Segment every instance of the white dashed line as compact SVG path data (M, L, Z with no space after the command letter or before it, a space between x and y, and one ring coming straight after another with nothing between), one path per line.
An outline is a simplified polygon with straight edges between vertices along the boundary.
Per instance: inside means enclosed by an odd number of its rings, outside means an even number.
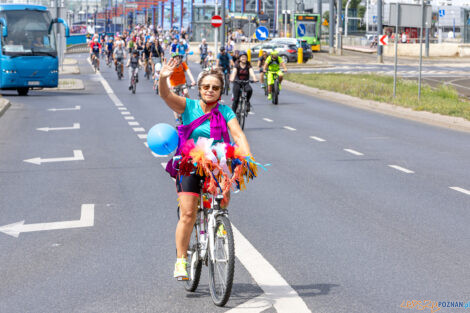
M310 136L310 138L319 142L324 142L327 140L314 136Z
M363 156L364 154L360 152L350 149L344 149L344 151L345 151L358 156Z
M129 122L127 123L131 126L139 126L140 125L139 122L131 121L133 122Z
M130 112L126 111L125 112L121 112L122 115L130 115Z
M118 110L123 111L127 110L127 108L123 107L118 107Z
M147 134L138 134L137 137L138 135L139 139L147 139Z
M289 126L284 126L283 128L288 130L291 131L296 131L296 129Z
M387 165L390 167L403 172L409 174L413 174L414 172L414 171L401 167L397 165Z
M268 118L263 118L264 121L268 122L272 122L274 121Z
M141 127L137 127L132 129L136 132L145 132L145 129Z
M459 187L449 187L449 188L454 190L465 194L470 195L470 191Z
M255 113L253 112L248 112L249 115L255 115Z
M132 120L136 119L132 116L127 116L123 118L125 118L125 120Z

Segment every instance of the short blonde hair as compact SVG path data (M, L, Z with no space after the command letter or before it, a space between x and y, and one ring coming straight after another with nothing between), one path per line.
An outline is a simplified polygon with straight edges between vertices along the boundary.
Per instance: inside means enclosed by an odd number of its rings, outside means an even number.
M224 76L221 70L219 69L209 69L211 70L203 71L199 74L197 82L198 88L202 87L201 86L202 81L205 77L212 76L213 76L218 79L221 84L221 90L225 89L224 88Z

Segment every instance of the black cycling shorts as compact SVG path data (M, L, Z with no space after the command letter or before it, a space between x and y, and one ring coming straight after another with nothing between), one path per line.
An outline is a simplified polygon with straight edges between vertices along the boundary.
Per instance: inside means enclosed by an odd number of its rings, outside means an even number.
M177 193L180 194L184 194L198 196L200 195L201 189L203 185L204 179L204 177L196 174L197 173L194 173L189 176L181 175L178 172L176 179L176 185Z

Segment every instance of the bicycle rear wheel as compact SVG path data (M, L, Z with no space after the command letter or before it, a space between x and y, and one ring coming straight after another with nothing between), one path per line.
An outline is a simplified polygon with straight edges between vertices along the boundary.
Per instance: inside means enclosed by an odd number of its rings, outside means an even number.
M237 111L237 118L242 129L243 130L244 128L246 116L246 102L244 98L242 98L239 104L239 107Z
M202 268L202 260L199 259L199 255L198 240L199 234L195 225L191 234L189 246L187 252L187 259L188 265L187 269L188 275L189 280L185 281L185 289L188 291L193 292L197 289L200 279L201 272Z
M218 216L216 219L216 227L214 231L214 252L215 254L213 263L211 256L209 259L209 273L210 277L209 281L211 297L215 305L220 306L224 306L227 302L230 296L233 283L235 258L233 233L229 219L225 216Z

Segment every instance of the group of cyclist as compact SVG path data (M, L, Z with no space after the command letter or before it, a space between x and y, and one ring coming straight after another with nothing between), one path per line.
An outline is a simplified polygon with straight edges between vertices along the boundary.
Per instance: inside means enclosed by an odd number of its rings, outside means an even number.
M135 74L135 82L138 82L139 68L145 68L147 75L152 75L153 81L153 88L157 89L162 63L165 59L165 50L177 61L175 70L168 79L169 86L180 95L189 97L188 88L195 85L195 79L187 63L187 59L189 48L188 41L182 36L165 37L162 33L143 28L137 28L129 34L110 36L94 36L90 44L91 61L96 60L99 71L99 57L102 52L106 59L107 64L114 62L116 72L119 64L121 76L124 72L124 62L127 58L125 66L129 68L129 89L132 89L132 79ZM273 75L279 76L279 91L283 76L282 66L284 72L288 69L276 50L269 52L264 51L258 60L259 80L254 73L254 66L250 63L246 52L236 50L230 53L222 46L216 57L209 48L206 39L202 39L199 49L200 57L200 64L203 70L220 68L226 81L226 88L229 88L229 80L232 84L232 108L236 113L241 92L244 88L247 96L247 112L251 110L250 100L253 92L250 82L261 82L263 88L267 88L268 101L272 99L272 90L274 83ZM182 124L181 117L175 113L176 125ZM191 83L187 85L186 74L189 76Z

